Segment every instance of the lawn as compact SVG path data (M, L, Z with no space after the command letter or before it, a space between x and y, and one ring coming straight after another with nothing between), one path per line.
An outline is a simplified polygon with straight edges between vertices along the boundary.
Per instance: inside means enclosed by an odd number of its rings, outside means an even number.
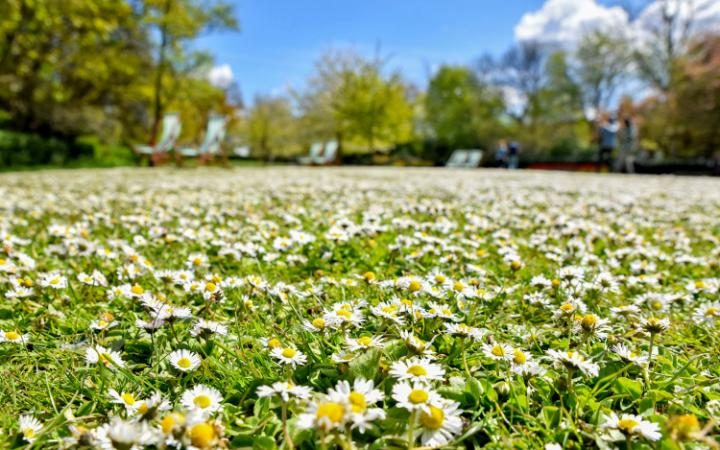
M720 409L720 179L436 169L287 168L78 170L0 174L0 293L0 448L241 448L354 449L463 448L578 449L582 448L683 449L718 448Z

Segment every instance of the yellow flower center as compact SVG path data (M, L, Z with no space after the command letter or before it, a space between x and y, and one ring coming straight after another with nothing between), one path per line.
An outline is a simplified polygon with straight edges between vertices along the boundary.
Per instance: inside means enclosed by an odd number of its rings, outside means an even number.
M142 402L139 406L138 408L138 412L141 414L145 414L148 412L149 408L148 404L146 402Z
M135 284L137 285L133 285L131 289L131 292L136 295L140 295L144 293L144 289L139 285Z
M581 323L582 327L588 329L592 329L597 323L597 317L593 314L587 314L582 317Z
M651 307L655 310L659 310L662 309L662 304L660 301L656 300L651 303Z
M34 437L35 437L35 430L31 428L27 427L22 430L23 436L30 439Z
M213 426L207 423L200 423L193 426L189 431L190 438L193 445L198 448L203 449L211 448L215 439L215 430Z
M341 403L333 402L325 402L319 404L317 408L316 415L316 419L321 419L326 418L332 423L338 423L342 421L345 411L344 407Z
M18 340L20 338L20 334L18 332L12 331L10 331L5 333L5 338L12 341Z
M55 277L50 280L50 284L55 285L59 284L60 282L61 281L59 277Z
M438 275L435 275L434 279L437 283L441 283L445 282L446 278L445 276L441 274L436 274Z
M414 404L419 404L424 403L428 400L429 396L428 392L422 389L413 389L408 396L409 401Z
M129 393L122 393L121 397L124 403L130 406L134 405L136 401L136 400L133 394Z
M365 411L367 407L367 403L364 394L354 391L352 391L349 395L348 399L354 412L359 413Z
M522 364L526 363L527 359L527 357L524 352L518 349L515 349L513 353L513 361L517 364Z
M108 324L108 322L104 320L99 320L98 322L98 326L102 328L106 327Z
M282 352L282 356L286 358L292 358L296 355L297 351L295 349L291 348L284 348Z
M686 439L691 438L693 434L701 430L700 424L698 419L695 415L689 414L678 416L670 420L669 427L682 439Z
M326 325L326 323L324 319L322 318L317 318L312 321L312 325L316 328L320 329L324 329Z
M705 312L705 316L709 317L713 317L718 315L720 312L717 307L708 307Z
M639 424L638 422L632 419L628 418L624 418L624 419L619 420L618 425L617 425L620 430L624 432L631 433Z
M695 287L698 289L704 289L706 286L705 282L701 280L695 282Z
M193 401L194 404L198 407L202 409L208 408L212 403L212 399L208 396L203 394L196 396Z
M339 309L336 313L337 315L348 319L351 318L352 314L351 311L344 309Z
M189 368L190 367L192 363L190 359L186 357L182 357L177 361L177 365L182 368L185 369Z
M514 270L518 270L522 267L522 263L520 261L516 260L513 260L511 264L511 268Z
M465 286L462 282L458 281L456 281L453 285L453 290L457 292L462 291L465 287Z
M99 361L106 365L109 365L112 361L112 356L108 353L103 353L99 354Z
M271 338L273 339L268 340L268 347L273 348L275 348L280 347L281 343L279 339L275 338Z
M572 304L568 303L565 303L560 306L560 309L566 313L571 312L574 310L574 306Z
M430 413L423 411L420 416L420 422L424 428L432 430L436 430L441 428L443 424L445 415L442 409L434 406L430 406Z
M368 271L363 274L363 278L367 281L374 281L376 277L374 273L372 271Z
M418 280L412 280L409 284L408 289L412 292L416 292L421 290L422 286L421 282Z
M500 357L504 357L505 355L505 351L503 347L501 345L497 344L492 348L491 353L495 356Z
M361 346L366 347L371 345L372 344L372 340L371 338L367 336L364 336L357 339L357 343Z
M177 424L183 424L185 420L183 415L177 413L173 413L166 416L161 420L161 426L162 430L165 434L169 434Z
M192 264L196 266L198 266L202 264L203 262L202 258L197 257L192 260Z
M407 373L412 375L415 376L423 376L427 375L427 370L423 367L419 365L412 365L414 366L410 366L407 370Z
M208 292L214 292L217 288L216 284L212 283L213 282L207 282L205 286L205 290Z

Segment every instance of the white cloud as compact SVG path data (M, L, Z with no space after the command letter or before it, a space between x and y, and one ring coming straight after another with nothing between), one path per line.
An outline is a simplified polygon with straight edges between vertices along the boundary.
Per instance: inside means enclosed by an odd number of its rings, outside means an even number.
M632 23L627 13L620 6L604 6L596 0L547 0L539 10L526 13L514 29L516 41L538 41L542 43L558 45L571 50L585 34L597 30L609 30L614 33L624 33L639 44L653 38L649 31L660 26L662 11L666 4L669 8L678 10L681 20L693 16L694 32L699 32L717 27L720 22L720 0L654 0L647 5Z
M227 63L222 65L216 66L211 69L208 74L208 79L210 83L217 87L224 89L229 87L232 83L234 79L234 75L231 68Z
M586 33L598 30L620 30L627 29L629 24L628 14L620 7L616 6L608 7L598 4L595 0L547 0L540 10L526 13L514 29L516 40L521 41L529 41L533 40L549 44L554 44L572 48Z

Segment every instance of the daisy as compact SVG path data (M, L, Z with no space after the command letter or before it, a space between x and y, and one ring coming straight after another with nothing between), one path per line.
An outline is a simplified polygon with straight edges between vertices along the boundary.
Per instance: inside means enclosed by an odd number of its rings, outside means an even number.
M702 324L712 326L715 324L715 321L720 320L720 302L713 302L701 306L696 309L693 314L693 318L697 324Z
M354 352L382 346L383 341L382 338L373 336L364 336L357 338L351 338L346 336L346 344L350 352Z
M430 358L434 357L435 353L431 347L434 337L428 342L421 339L414 335L413 331L401 330L400 335L401 339L403 340L413 353Z
M665 318L650 317L646 319L644 318L640 320L639 326L640 330L652 334L656 334L661 333L665 331L669 328L670 324L669 319Z
M201 359L197 353L184 349L176 350L170 353L168 357L170 364L178 370L184 372L190 372L197 368L201 364Z
M432 363L429 359L425 358L413 357L408 359L394 362L391 367L389 373L392 376L400 380L407 381L419 382L442 381L444 376L445 372L441 365Z
M514 357L513 349L510 345L502 343L494 343L490 344L483 344L483 351L486 356L496 361L512 361Z
M6 331L0 330L0 343L6 342L11 343L23 345L28 345L30 335L26 333L21 333L17 331Z
M114 389L110 389L108 392L112 400L111 401L112 403L119 404L125 406L126 410L130 411L135 410L138 406L138 401L137 397L133 394L129 392L124 392L120 393Z
M111 350L99 345L95 345L97 346L86 348L86 361L90 364L102 364L108 368L124 367L125 364L119 352Z
M304 386L296 385L290 381L288 382L276 382L269 386L262 386L258 387L257 392L258 397L263 398L278 395L286 402L292 397L304 400L309 398L312 392L311 388Z
M462 431L462 427L461 410L459 410L459 403L443 400L436 405L430 405L428 411L422 411L418 417L420 439L423 447L435 448L444 446Z
M463 337L468 337L476 341L481 340L485 334L484 330L474 327L469 326L463 323L445 323L444 325L447 333L453 335Z
M295 368L298 366L304 365L307 361L307 357L303 353L296 349L291 347L274 347L271 352L271 356L277 359L279 364L289 365Z
M599 367L597 364L587 361L578 351L559 351L550 349L547 352L550 358L554 363L556 367L564 367L571 370L579 370L585 375L593 377L597 376L599 371Z
M410 383L402 381L394 385L392 391L392 398L397 402L397 406L405 409L411 412L420 411L429 412L430 405L435 405L440 404L441 398L437 393L423 383Z
M191 389L185 390L181 397L181 402L183 406L189 410L193 410L201 413L205 416L222 410L222 397L219 391L214 388L203 385L196 385Z
M325 432L335 429L343 429L348 420L350 408L347 403L338 399L334 399L324 395L323 397L315 401L310 402L305 412L298 416L297 425L299 429L319 429Z
M629 437L639 436L651 441L657 441L662 437L658 423L647 421L638 415L624 414L620 417L614 412L605 417L602 427L610 432L608 436L612 441L616 441L623 440Z
M63 289L67 287L67 278L64 276L56 272L41 274L39 279L39 283L41 287L56 289Z
M590 313L579 316L576 316L573 331L584 334L588 336L593 336L599 339L604 339L607 335L610 329L608 325L608 319L602 319L596 315L591 313Z
M357 378L351 386L349 382L343 380L338 383L335 388L331 388L328 392L328 397L332 399L336 399L345 403L348 407L349 421L354 429L358 429L363 434L374 420L381 420L385 418L385 411L381 408L371 407L384 398L383 393L379 390L374 388L374 381Z
M29 443L34 442L43 425L38 419L31 415L21 415L19 419L19 432L24 440Z
M623 360L627 362L633 363L639 366L644 366L648 361L648 356L639 355L631 351L628 347L621 343L612 347L612 351L616 354Z
M191 331L191 335L195 337L200 336L205 336L209 335L216 334L220 336L226 336L228 332L228 327L218 322L208 320L204 319L199 319L194 325Z
M157 431L149 426L147 422L143 421L126 421L114 416L110 422L99 427L96 431L95 435L98 442L98 447L104 450L141 448L157 444L160 436Z

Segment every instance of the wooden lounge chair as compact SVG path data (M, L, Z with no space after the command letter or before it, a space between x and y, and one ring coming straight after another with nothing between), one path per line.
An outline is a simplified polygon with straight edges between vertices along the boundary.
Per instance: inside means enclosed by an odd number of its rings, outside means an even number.
M473 149L468 152L468 156L464 167L469 168L478 168L481 163L483 154L482 150L477 149Z
M134 152L141 158L147 157L150 161L150 165L154 166L160 164L166 160L169 152L174 149L182 129L179 114L175 113L167 113L163 116L161 135L155 145L138 145L133 147Z
M199 157L201 162L206 162L220 153L222 143L225 137L225 134L227 121L225 117L221 115L212 115L208 120L207 127L203 141L197 148L191 147L181 148L178 153L180 158Z
M337 153L339 146L338 142L333 140L326 143L324 148L324 152L320 158L318 159L317 164L322 165L327 165L335 163L337 158Z
M453 152L447 162L445 167L450 167L457 168L464 167L467 161L468 157L468 151L459 149Z
M310 165L317 164L321 157L324 149L323 143L319 142L314 142L310 147L308 155L303 157L298 158L298 162L303 165Z

